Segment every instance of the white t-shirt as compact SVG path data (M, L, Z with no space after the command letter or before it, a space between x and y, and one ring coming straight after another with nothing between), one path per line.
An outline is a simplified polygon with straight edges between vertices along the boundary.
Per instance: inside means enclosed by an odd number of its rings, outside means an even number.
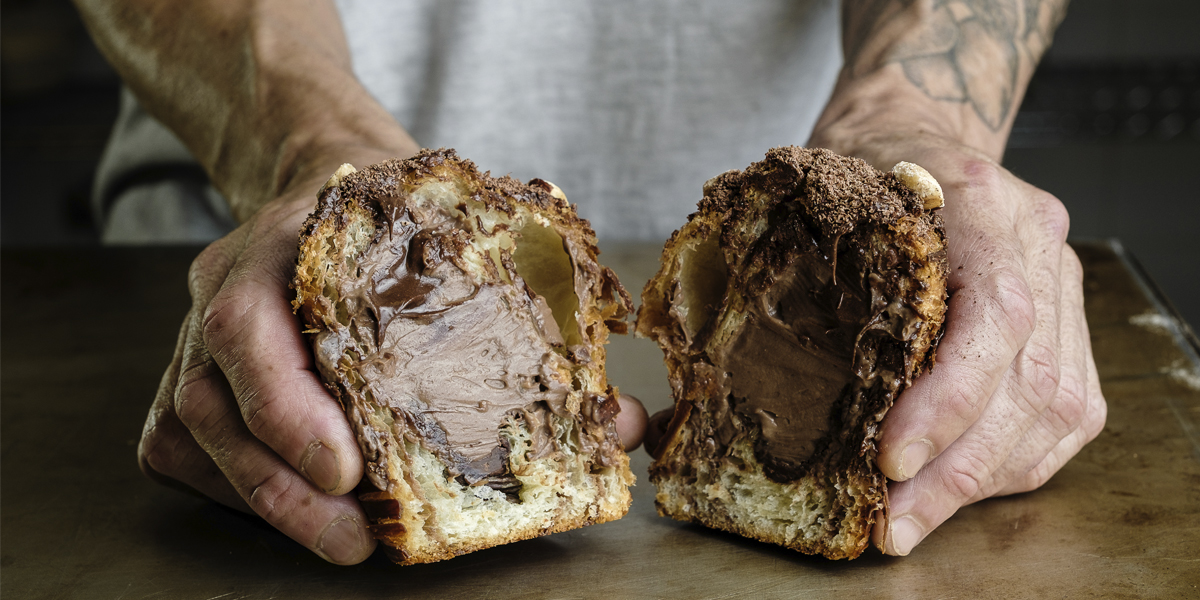
M804 144L834 85L841 59L837 0L665 0L660 2L529 0L337 0L357 75L369 91L425 147L452 147L483 169L525 180L537 176L557 183L604 239L662 239L680 226L699 200L703 181L724 171L747 166L775 145ZM98 179L97 200L107 218L110 242L134 230L146 211L184 200L165 198L171 186L129 175L148 166L187 159L186 152L163 127L142 113L130 95L125 93L122 112ZM206 211L228 221L212 192L183 191L195 201L217 203ZM160 218L150 224L165 232L169 227ZM199 211L174 211L194 220Z

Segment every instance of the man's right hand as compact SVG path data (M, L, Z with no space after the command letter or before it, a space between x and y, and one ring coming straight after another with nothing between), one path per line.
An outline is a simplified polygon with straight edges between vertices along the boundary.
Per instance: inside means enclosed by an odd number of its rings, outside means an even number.
M258 515L285 534L331 562L351 565L368 558L376 544L366 529L367 519L352 492L360 481L364 467L359 448L337 401L323 388L298 319L292 312L290 283L296 265L298 232L314 205L314 195L324 178L310 177L264 207L237 230L206 248L193 263L188 278L193 305L184 321L172 361L163 378L146 423L138 453L141 470L160 483L192 490L233 508ZM640 442L645 426L645 411L637 400L622 394L616 429L626 449L633 450ZM382 159L364 156L358 166Z
M170 484L179 483L228 506L260 515L270 524L329 561L340 564L358 563L370 555L376 544L366 529L367 519L351 492L362 477L363 461L350 428L336 400L323 388L297 318L291 310L289 285L297 256L297 233L313 206L320 179L310 179L290 193L270 202L234 232L209 246L193 261L188 278L193 304L181 329L174 357L162 380L145 426L138 454L142 470L153 479Z

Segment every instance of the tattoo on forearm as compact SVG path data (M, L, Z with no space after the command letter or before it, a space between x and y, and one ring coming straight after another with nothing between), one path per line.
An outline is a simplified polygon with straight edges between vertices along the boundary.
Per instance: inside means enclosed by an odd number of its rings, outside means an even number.
M931 98L942 101L969 104L977 116L994 132L1002 129L1015 107L1023 54L1031 65L1036 63L1049 45L1053 32L1064 17L1068 0L843 0L845 59L848 73L855 77L865 75L891 64L899 64L910 82Z

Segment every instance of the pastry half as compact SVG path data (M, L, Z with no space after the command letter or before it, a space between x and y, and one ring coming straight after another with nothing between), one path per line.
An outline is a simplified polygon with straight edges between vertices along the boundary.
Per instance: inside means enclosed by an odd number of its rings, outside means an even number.
M660 514L835 559L856 557L866 548L877 512L886 509L886 482L875 462L880 423L898 395L922 372L932 366L946 308L945 240L940 217L941 189L923 169L903 162L891 173L880 172L863 161L820 149L776 148L744 171L729 171L707 182L697 211L665 246L660 271L644 288L636 333L656 340L664 352L676 408L650 470Z
M366 460L366 475L359 493L373 532L396 562L408 564L436 561L488 547L620 518L627 511L633 477L615 430L616 390L606 382L604 346L610 330L623 333L631 301L612 272L598 263L595 235L553 184L535 179L526 184L507 177L493 178L450 150L427 150L410 159L389 161L359 170L344 164L320 192L318 206L303 228L295 281L295 307L305 322L320 375L343 406Z

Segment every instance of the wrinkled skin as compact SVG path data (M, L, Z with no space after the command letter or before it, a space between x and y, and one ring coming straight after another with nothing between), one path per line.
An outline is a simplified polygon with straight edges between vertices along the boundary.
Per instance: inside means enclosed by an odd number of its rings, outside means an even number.
M193 305L184 321L174 357L160 385L139 446L139 461L145 473L158 481L176 482L231 507L260 515L273 526L332 562L347 564L363 561L376 545L365 530L366 517L351 492L362 476L363 464L352 433L337 402L322 386L296 316L291 313L289 284L297 255L296 235L313 204L309 192L271 202L237 230L206 248L195 260L188 276Z

